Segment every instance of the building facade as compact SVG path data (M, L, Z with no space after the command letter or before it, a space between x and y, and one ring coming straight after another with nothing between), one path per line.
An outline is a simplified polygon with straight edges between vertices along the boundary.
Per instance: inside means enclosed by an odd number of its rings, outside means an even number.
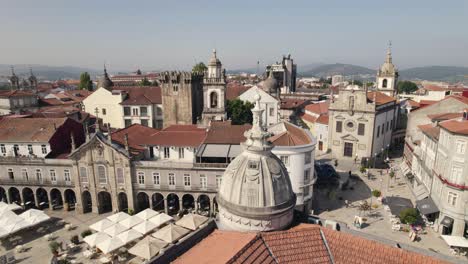
M290 54L287 56L283 56L282 61L278 63L273 64L266 67L266 71L268 74L272 74L277 81L282 93L294 93L296 90L297 66L293 61Z
M280 119L280 101L276 98L267 93L257 86L253 86L239 96L239 99L245 102L255 103L254 98L257 94L261 96L260 103L260 107L264 110L262 114L262 121L264 126L269 126L278 123Z

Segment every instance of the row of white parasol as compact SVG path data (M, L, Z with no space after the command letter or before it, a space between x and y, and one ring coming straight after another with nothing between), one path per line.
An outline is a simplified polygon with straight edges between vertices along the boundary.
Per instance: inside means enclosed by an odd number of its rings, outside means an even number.
M90 226L91 229L98 232L84 238L84 241L92 247L96 247L106 254L114 251L150 233L153 233L145 237L141 240L129 250L130 253L148 260L155 256L165 247L170 243L174 243L192 231L190 230L195 230L206 222L208 218L200 215L192 214L186 215L175 223L171 223L174 219L170 216L164 213L159 213L151 209L147 209L135 215L131 216L123 212L116 213Z

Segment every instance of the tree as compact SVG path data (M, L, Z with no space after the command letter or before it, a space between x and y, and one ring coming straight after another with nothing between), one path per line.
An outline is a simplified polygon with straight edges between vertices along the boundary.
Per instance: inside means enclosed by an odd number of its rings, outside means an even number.
M82 72L80 76L80 82L78 88L83 90L85 89L91 91L93 90L93 84L91 80L90 76L88 72Z
M360 87L364 86L363 85L363 82L360 80L352 80L352 82L351 83Z
M418 90L418 86L414 83L410 81L399 81L397 87L398 93L402 93L409 94L414 92Z
M203 73L206 69L207 71L207 69L206 65L202 62L200 62L193 66L192 71L193 72L199 72Z
M402 210L400 213L400 218L403 223L408 224L414 224L417 220L419 215L418 211L414 208L409 208Z
M243 102L243 101L239 99L234 99L236 100L228 100L226 105L227 117L232 120L232 124L239 125L245 124L248 123L252 123L253 118L252 115L251 109L252 109L254 105L252 103L248 102Z
M152 84L145 76L139 84L141 86L151 86Z

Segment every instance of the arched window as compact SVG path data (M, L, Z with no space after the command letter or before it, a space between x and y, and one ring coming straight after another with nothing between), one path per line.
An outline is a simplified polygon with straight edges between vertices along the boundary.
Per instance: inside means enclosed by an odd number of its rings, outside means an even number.
M385 88L387 88L387 79L384 79L382 83L382 87Z
M217 108L218 106L218 96L216 92L211 92L210 95L210 108Z
M98 173L98 182L101 184L107 184L107 179L106 170L105 166L101 165L98 165L97 169Z

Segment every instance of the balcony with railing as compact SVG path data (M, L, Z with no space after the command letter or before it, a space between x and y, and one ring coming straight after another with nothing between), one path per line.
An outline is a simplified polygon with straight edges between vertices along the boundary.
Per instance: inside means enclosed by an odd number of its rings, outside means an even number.
M9 185L28 186L32 186L37 187L41 186L48 187L63 187L74 188L74 182L70 181L66 181L60 180L56 181L52 181L49 179L37 180L39 179L27 179L29 180L21 179L10 179L0 178L0 184L3 185Z

